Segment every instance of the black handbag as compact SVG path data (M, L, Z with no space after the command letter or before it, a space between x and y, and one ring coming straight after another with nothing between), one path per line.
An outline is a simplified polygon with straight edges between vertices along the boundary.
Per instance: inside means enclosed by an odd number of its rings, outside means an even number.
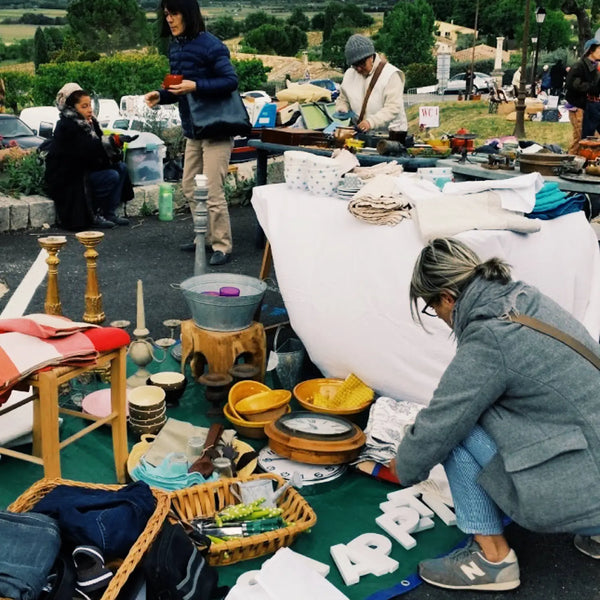
M246 109L238 91L234 90L228 97L201 97L194 93L187 94L187 97L195 139L210 139L237 136L248 136L251 131L251 125Z

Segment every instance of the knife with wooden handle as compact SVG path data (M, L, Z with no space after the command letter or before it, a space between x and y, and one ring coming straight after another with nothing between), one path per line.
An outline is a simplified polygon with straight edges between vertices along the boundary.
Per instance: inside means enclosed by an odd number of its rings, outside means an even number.
M220 455L216 447L223 433L224 429L223 425L219 424L212 424L209 429L204 445L204 450L202 455L189 467L188 472L198 472L205 477L209 477L213 473L214 467L212 463L212 459Z

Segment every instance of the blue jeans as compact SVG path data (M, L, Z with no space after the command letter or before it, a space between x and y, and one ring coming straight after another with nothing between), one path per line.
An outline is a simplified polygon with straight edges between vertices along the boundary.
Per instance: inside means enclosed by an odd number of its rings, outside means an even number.
M1 511L0 516L0 545L2 549L0 553L0 597L7 597L23 600L35 600L40 594L46 582L59 550L61 541L58 525L53 519L45 515L33 513L13 513Z
M93 194L95 210L105 216L114 215L121 201L123 186L128 175L128 171L126 165L122 162L118 162L113 168L89 173L89 180Z
M465 533L488 535L503 534L503 513L483 488L477 483L477 479L482 469L493 457L497 451L496 444L492 439L480 426L476 425L467 437L457 446L453 449L443 465L447 475L454 502L457 521L457 526Z

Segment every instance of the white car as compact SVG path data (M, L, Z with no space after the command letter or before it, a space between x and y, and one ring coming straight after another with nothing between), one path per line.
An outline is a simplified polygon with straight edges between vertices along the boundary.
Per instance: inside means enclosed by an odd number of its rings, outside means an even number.
M272 100L271 96L264 91L260 90L253 90L245 92L240 94L242 98L252 98L256 100L260 99L270 103Z
M438 87L438 94L455 93L466 93L466 71L453 76L448 80L447 85L443 88ZM491 75L480 72L475 72L472 89L472 93L477 93L483 91L488 92L492 84L493 78Z

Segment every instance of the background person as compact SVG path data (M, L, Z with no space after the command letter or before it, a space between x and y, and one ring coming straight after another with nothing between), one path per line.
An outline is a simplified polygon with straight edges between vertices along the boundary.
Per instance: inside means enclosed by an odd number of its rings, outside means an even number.
M341 85L340 94L336 100L336 110L340 113L353 113L359 118L368 87L379 65L384 64L370 95L363 118L356 125L359 132L367 132L373 130L384 131L391 130L407 133L408 124L403 105L403 93L405 78L403 72L383 60L376 52L371 38L356 33L348 39L345 48L345 59L350 68L346 70Z
M585 42L583 56L570 68L566 77L566 89L565 98L569 106L569 117L572 127L572 140L568 152L572 154L577 154L579 149L579 142L581 138L593 134L583 133L583 125L588 96L598 81L599 74L595 64L598 59L600 43L597 39L591 39Z
M512 83L513 89L513 94L515 98L517 98L519 94L520 85L521 77L521 67L519 66L515 72L514 72L511 83Z
M550 72L551 87L550 91L551 95L558 96L562 96L565 81L566 73L566 69L561 60L560 59L551 67Z
M130 221L117 215L118 204L130 200L134 196L126 165L120 159L122 155L119 150L122 139L117 135L104 136L96 119L93 115L91 96L76 83L67 83L57 93L56 102L60 117L49 145L45 162L45 179L49 195L54 201L61 226L70 229L84 229L91 226L99 228L111 228L117 225L128 225Z
M187 98L190 93L215 97L226 97L238 87L238 79L230 60L229 50L218 38L206 31L204 21L196 0L161 0L158 16L161 23L161 37L171 37L169 56L171 73L183 75L183 81L166 89L149 92L145 97L148 106L178 102L183 132L186 139L182 184L183 192L193 213L196 204L193 197L195 185L194 176L203 172L208 178L208 229L205 242L214 250L209 262L213 266L223 265L230 260L232 251L232 233L227 203L224 191L224 182L227 175L233 140L230 136L216 139L196 139ZM182 250L193 251L195 247L193 243L181 245Z
M570 334L600 358L600 347L579 321L534 287L511 279L509 266L497 257L483 262L465 244L453 239L434 239L421 251L412 275L410 294L412 316L421 323L421 313L439 317L452 329L457 341L456 355L444 373L429 405L421 411L398 447L393 467L403 485L410 485L426 479L431 468L441 461L449 479L459 529L474 536L467 546L445 557L421 562L419 576L433 585L454 589L509 590L521 584L517 558L503 534L503 514L534 532L576 532L575 545L581 552L600 559L600 488L600 407L598 403L599 369L567 344L506 318L510 313L533 316ZM427 304L420 310L420 298Z

